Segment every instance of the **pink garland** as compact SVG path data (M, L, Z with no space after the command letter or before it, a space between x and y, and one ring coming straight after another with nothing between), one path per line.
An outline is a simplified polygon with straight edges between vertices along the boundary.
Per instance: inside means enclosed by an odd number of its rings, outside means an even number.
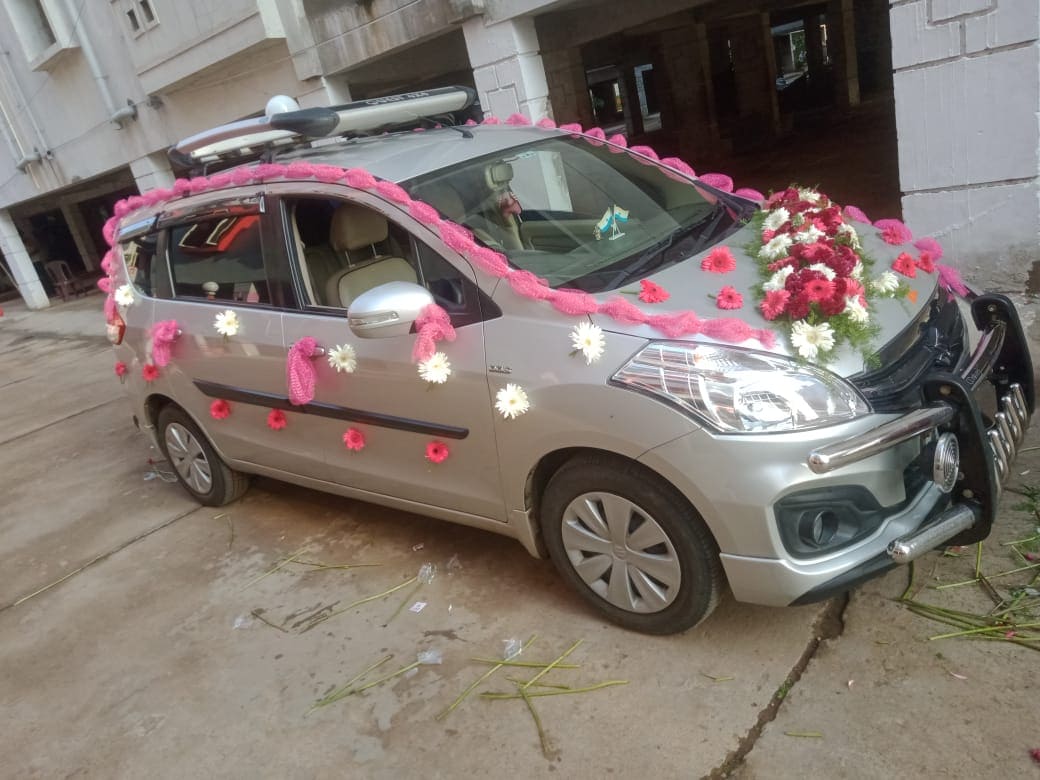
M414 362L422 362L432 357L436 350L436 343L442 340L454 341L456 337L456 332L450 321L450 315L442 308L434 303L423 308L415 323L417 335L413 348L412 358Z
M316 370L311 359L315 354L317 346L315 339L311 337L303 337L290 347L287 357L287 381L289 400L293 405L303 405L312 401L315 393L316 375Z
M172 346L178 335L178 323L174 320L156 322L152 327L151 332L153 361L156 366L163 367L168 365L172 356Z

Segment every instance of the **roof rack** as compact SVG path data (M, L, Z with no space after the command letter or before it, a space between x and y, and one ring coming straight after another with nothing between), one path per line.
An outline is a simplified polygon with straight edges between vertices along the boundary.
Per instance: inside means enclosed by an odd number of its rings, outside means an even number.
M172 162L185 167L192 167L226 159L259 154L265 150L331 136L370 131L417 121L427 117L455 113L469 108L476 100L476 92L468 87L455 86L413 92L358 101L336 106L301 109L293 98L282 95L272 97L267 103L264 116L225 124L186 138L170 149L168 153Z

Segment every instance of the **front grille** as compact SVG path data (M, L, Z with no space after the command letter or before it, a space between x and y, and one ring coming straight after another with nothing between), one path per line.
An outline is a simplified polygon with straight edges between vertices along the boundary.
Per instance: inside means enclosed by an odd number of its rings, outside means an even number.
M921 390L921 380L931 371L955 371L965 353L965 325L955 300L947 300L946 294L940 290L915 320L877 353L875 362L879 367L849 378L876 412L904 412L920 407L924 401Z

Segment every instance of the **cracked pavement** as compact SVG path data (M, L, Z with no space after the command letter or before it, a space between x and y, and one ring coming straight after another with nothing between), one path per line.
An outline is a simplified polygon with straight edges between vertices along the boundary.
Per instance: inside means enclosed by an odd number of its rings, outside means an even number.
M531 559L515 541L260 478L242 500L222 509L198 508L178 486L154 477L149 443L134 430L100 330L99 296L33 315L11 304L0 324L0 472L5 511L0 520L0 687L7 725L0 733L6 775L24 777L106 776L424 777L491 776L506 770L532 776L797 777L876 777L912 772L957 777L1040 776L1026 750L1039 746L1034 651L1001 642L929 641L941 628L895 602L908 582L905 568L830 603L781 610L741 605L727 597L707 623L682 636L658 638L629 633L599 620L563 585L548 562ZM441 722L433 718L486 669L470 657L498 657L506 638L539 636L524 658L547 662L583 638L571 659L582 668L553 672L553 679L575 685L626 679L629 684L582 695L538 699L537 708L551 743L551 758L544 758L535 727L522 702L470 699ZM410 663L425 648L443 651L443 661L308 714L311 704L386 654L388 672ZM351 609L304 633L279 630L250 615L290 628L309 612L340 608L406 580L427 560L438 566L436 579L412 597L407 590ZM956 580L975 562L931 554L916 565L919 585ZM252 582L301 547L315 561L380 563L380 567L318 571L291 565ZM1034 523L1009 493L995 542L1015 537ZM1040 465L1031 451L1015 466L1023 485ZM1006 570L1006 550L987 542L987 565ZM480 690L509 690L505 669ZM944 590L963 608L976 592ZM406 608L420 599L427 606L415 614Z

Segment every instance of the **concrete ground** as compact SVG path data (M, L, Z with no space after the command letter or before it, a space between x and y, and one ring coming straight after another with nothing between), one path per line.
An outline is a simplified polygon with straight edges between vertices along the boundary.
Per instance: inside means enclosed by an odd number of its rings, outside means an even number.
M509 539L266 480L257 480L243 500L223 509L200 508L149 459L157 455L134 429L102 335L99 295L36 314L8 304L0 327L0 693L5 718L0 734L3 777L310 777L603 776L876 777L915 773L964 777L1040 776L1027 751L1039 746L1035 650L1000 642L927 639L949 629L911 613L895 601L907 583L905 568L830 604L781 610L724 602L705 624L681 637L653 638L626 632L596 618L565 588L548 563L531 558ZM548 758L523 701L492 701L473 695L443 721L434 718L488 668L469 659L500 656L503 639L539 636L522 658L546 662L583 639L569 659L581 668L554 671L547 680L576 686L623 679L629 684L582 694L535 699L548 739ZM987 606L974 586L938 591L931 586L972 577L974 555L957 558L929 555L916 566L921 599L950 606ZM404 668L423 650L439 650L444 660L316 710L313 703L383 657L393 656L365 680ZM1010 550L995 543L1030 535L1037 521L1008 494L1002 524L986 547L985 571L1012 569ZM414 575L425 561L438 566L432 583L355 606L304 632L308 617L380 593ZM381 564L365 568L318 570L294 562L263 576L296 551L306 562ZM1015 486L1029 485L1040 469L1035 450L1018 461ZM503 669L478 690L509 691L511 672ZM1029 572L1001 580L1000 588L1027 582Z

